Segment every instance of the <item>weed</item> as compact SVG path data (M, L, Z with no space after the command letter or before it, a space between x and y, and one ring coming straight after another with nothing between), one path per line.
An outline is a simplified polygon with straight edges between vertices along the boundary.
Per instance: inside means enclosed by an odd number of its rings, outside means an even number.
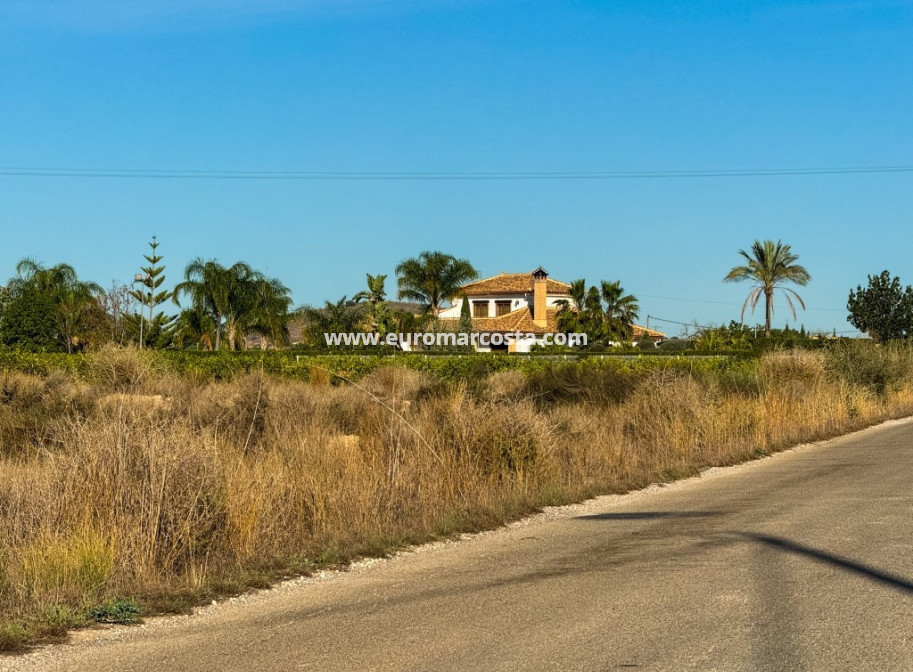
M114 598L92 608L88 612L88 617L94 621L99 623L132 624L138 623L140 619L141 609L134 599L126 598Z

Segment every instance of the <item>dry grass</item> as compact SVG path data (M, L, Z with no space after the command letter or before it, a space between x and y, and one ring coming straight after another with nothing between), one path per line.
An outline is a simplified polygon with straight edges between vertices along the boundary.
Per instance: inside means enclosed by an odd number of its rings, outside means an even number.
M848 361L859 369L858 356L797 352L767 355L756 367L729 375L686 375L661 371L630 376L571 371L549 380L503 372L468 388L447 385L405 369L383 369L354 385L305 384L251 375L226 384L169 376L154 370L138 353L111 351L98 356L90 384L0 372L0 649L13 649L29 637L46 637L83 622L94 606L118 596L137 596L149 611L183 608L210 595L262 585L279 576L452 533L492 526L540 507L685 476L711 465L731 464L804 441L831 436L888 418L913 413L913 391L898 354L876 354L894 367L887 383L879 364L877 377L840 373Z

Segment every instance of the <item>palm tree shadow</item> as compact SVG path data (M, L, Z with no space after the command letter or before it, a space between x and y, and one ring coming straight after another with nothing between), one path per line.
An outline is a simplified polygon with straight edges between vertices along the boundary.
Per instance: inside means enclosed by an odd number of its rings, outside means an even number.
M756 533L743 532L736 535L775 549L798 555L854 573L876 582L901 591L913 593L913 581L899 575L883 571L871 566L850 560L841 556L800 544L785 538L775 536Z

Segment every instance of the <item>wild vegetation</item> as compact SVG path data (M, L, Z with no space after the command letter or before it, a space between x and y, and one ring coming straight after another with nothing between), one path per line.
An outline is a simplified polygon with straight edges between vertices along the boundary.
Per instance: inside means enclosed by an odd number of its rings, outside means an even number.
M534 368L448 378L395 366L376 368L352 384L333 385L329 368L314 364L306 382L252 371L221 380L200 372L174 373L152 352L109 348L85 357L82 369L35 374L7 368L0 373L0 645L9 651L27 642L62 636L67 628L93 621L129 621L143 613L182 610L205 599L263 585L285 576L451 534L494 526L539 508L683 477L708 466L729 464L913 412L913 350L903 344L877 347L856 343L815 351L771 352L760 358L689 361L653 358L560 364L543 361ZM495 356L461 361L515 361Z

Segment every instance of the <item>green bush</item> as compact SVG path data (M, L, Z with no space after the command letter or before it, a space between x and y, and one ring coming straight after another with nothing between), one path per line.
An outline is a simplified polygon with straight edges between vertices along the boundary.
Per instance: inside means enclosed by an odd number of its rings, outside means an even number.
M90 619L96 622L102 623L133 624L139 622L141 610L136 601L130 598L115 598L90 609L88 615Z
M0 344L35 352L51 352L60 351L62 347L57 338L57 327L55 323L55 315L57 307L53 300L34 291L27 291L13 299L6 305L0 325Z
M0 626L0 654L18 652L24 649L30 634L28 630L20 623L11 622Z
M0 350L0 370L11 370L38 375L45 375L55 372L63 372L78 375L84 374L87 370L87 361L85 356L81 354L51 353L28 352L17 350Z

